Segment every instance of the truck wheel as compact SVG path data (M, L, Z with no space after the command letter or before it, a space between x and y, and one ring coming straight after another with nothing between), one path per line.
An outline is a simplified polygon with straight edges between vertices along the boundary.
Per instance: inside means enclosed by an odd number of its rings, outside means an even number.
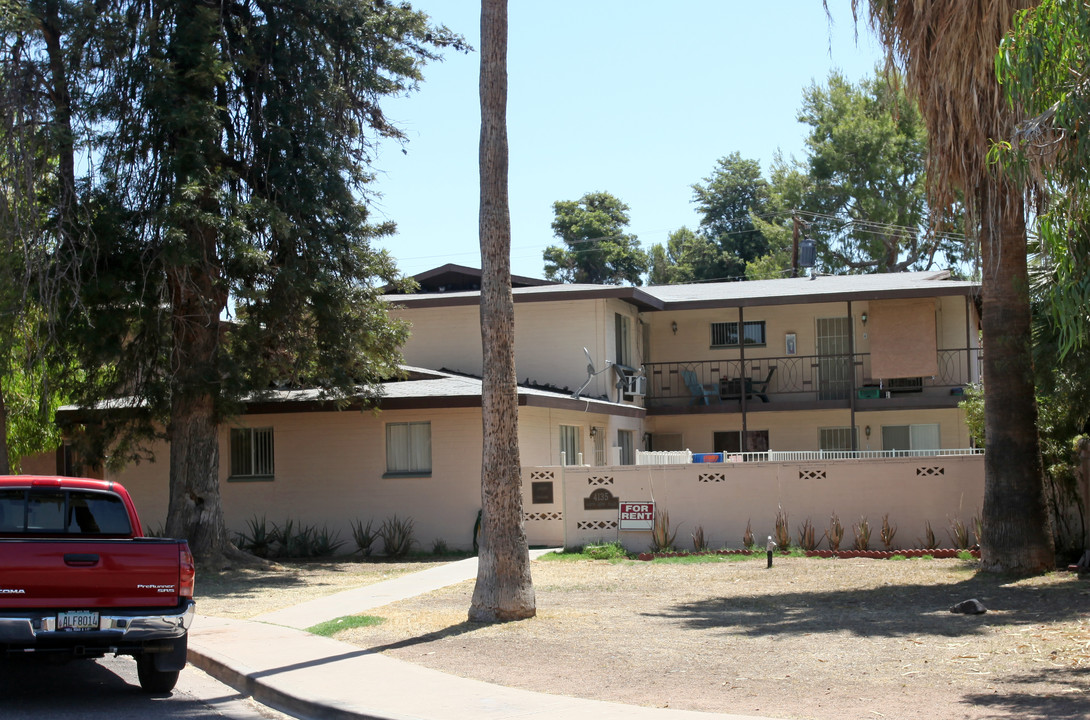
M141 687L144 692L156 694L167 693L173 690L179 677L180 671L164 671L156 669L154 656L149 654L143 654L136 657L138 677Z

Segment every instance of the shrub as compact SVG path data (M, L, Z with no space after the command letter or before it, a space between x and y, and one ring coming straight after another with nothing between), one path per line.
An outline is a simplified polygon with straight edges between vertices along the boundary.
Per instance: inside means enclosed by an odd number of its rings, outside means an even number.
M327 525L323 525L320 530L314 530L312 537L313 543L309 550L312 555L316 557L329 557L335 555L337 550L345 544L340 538L338 531L331 531Z
M438 538L433 541L432 548L432 555L441 556L449 554L450 551L446 541L441 538Z
M979 547L981 543L983 535L983 524L982 519L978 517L974 517L972 521L975 537L975 544Z
M954 519L949 521L950 525L948 532L955 548L964 550L969 548L969 530L963 521L959 518L955 517Z
M276 536L275 531L269 532L265 515L259 518L255 515L247 521L248 533L238 533L237 538L238 546L258 557L269 558Z
M354 541L358 551L365 556L370 556L372 552L372 545L378 536L377 532L372 530L373 520L369 520L365 527L360 520L356 520L352 525L352 532Z
M871 536L871 529L866 516L862 516L859 523L854 526L855 541L854 546L855 550L862 551L868 550Z
M755 542L751 526L751 522L747 518L747 524L743 538L743 546L748 549L752 549L755 545Z
M651 552L666 552L673 551L677 529L671 530L668 512L655 510L654 523L652 531L652 537Z
M880 532L880 536L884 546L887 551L892 549L894 539L897 529L897 525L891 525L889 521L889 514L887 513L883 516L882 525Z
M918 539L919 544L925 549L935 549L937 546L937 540L929 519L925 523L925 534L924 538Z
M789 526L788 515L781 509L777 513L774 531L774 538L780 550L785 552L790 550L792 542Z
M702 525L698 525L691 535L693 542L694 550L698 551L698 552L707 550L709 548L709 544L706 539Z
M825 536L828 542L830 550L834 551L838 551L845 534L844 528L835 511L831 516L830 521L830 525L825 532Z
M590 559L606 560L621 559L628 557L627 551L619 541L612 542L595 545L588 545L583 548L581 554Z
M395 515L384 520L377 533L383 540L385 554L390 557L401 557L407 555L415 541L413 537L413 528L414 522L411 517L402 520Z
M798 529L798 543L801 548L806 551L811 551L816 549L818 542L815 538L815 529L810 519L808 517Z

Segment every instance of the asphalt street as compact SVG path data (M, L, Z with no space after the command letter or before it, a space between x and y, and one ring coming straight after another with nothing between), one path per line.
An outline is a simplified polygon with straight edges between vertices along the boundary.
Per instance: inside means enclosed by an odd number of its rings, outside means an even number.
M95 661L75 661L62 664L24 662L20 659L0 663L0 716L5 720L111 720L192 720L203 719L244 720L291 720L289 716L257 704L192 666L187 666L181 675L177 686L171 695L153 696L141 692L136 675L136 663L129 657L108 657Z

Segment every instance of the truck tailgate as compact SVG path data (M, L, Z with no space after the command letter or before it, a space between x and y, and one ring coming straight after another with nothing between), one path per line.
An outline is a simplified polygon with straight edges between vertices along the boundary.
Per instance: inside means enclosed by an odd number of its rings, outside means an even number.
M173 607L179 603L179 545L177 541L147 538L109 540L46 539L0 539L0 610L19 608L58 608L89 607L104 608Z

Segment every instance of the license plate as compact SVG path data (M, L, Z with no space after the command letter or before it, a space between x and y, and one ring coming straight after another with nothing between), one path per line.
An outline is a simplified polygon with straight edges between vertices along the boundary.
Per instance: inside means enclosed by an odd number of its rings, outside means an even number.
M99 629L99 613L94 611L70 611L57 613L57 631L90 631Z

